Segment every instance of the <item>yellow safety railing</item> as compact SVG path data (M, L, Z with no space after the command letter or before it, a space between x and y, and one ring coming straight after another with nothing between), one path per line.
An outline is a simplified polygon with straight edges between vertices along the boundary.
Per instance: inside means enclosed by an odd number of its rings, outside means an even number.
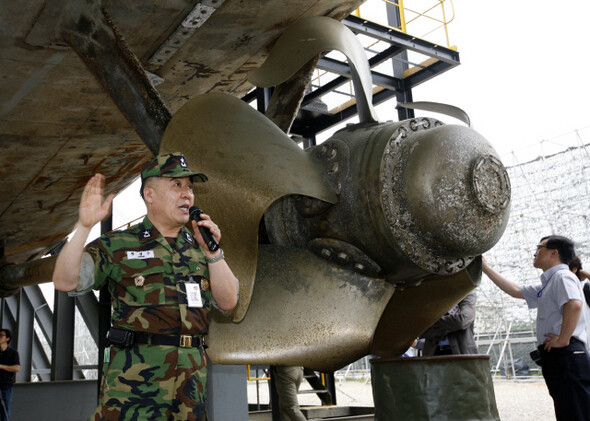
M262 377L251 377L251 367L248 363L247 368L247 380L250 381L265 381L270 380L270 376ZM320 375L322 385L325 387L326 385L325 373L321 372Z
M362 17L363 19L372 20L371 18L363 15L362 10L368 10L372 7L378 7L379 3L385 3L399 9L400 27L392 27L386 22L374 20L374 22L429 41L429 35L442 28L443 29L447 47L451 48L447 27L455 18L454 6L452 0L433 0L429 1L421 0L400 0L396 1L386 0L369 0L353 13L358 17ZM426 24L435 24L434 28L430 27L424 32L420 28L424 26L429 26ZM447 16L447 5L451 12L450 17ZM426 9L423 8L426 3Z
M250 372L251 374L251 369L249 363L247 366L247 374L248 372L247 379L249 381L266 381L270 380L270 376L264 377L251 377Z
M352 13L363 20L373 22L395 31L399 31L407 34L456 51L457 47L451 44L449 39L448 26L455 18L453 0L368 0ZM339 90L340 97L349 97L344 102L340 102L336 105L328 103L329 113L336 113L349 106L355 102L352 81L350 81ZM431 64L436 58L425 58L417 54L411 58L419 60L403 72L405 77ZM330 72L316 69L312 78L312 85L319 86L330 81L333 76ZM399 26L395 27L388 24L384 8L395 6L399 13ZM374 49L379 50L378 44L383 42L379 40L375 40L364 46L368 50ZM374 87L374 92L383 88Z

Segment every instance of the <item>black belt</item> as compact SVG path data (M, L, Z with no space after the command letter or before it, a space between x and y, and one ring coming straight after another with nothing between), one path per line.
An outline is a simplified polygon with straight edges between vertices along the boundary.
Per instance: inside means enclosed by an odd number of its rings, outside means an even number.
M166 335L138 332L134 332L134 343L141 344L164 345L175 346L184 348L197 347L202 347L206 348L204 336L200 335L193 336L189 335Z
M111 327L107 333L106 342L106 346L113 345L124 348L130 347L134 344L143 344L162 345L175 346L184 348L199 347L206 349L205 337L202 335L191 336L193 335L170 335L156 334L144 332L137 332Z

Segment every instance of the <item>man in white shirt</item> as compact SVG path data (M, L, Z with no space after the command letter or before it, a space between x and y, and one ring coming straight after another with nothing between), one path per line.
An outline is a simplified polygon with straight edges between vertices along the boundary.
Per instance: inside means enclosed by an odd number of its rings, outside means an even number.
M590 354L590 281L589 283L590 276L590 272L582 269L582 262L578 256L574 256L574 257L569 263L569 268L576 276L581 283L586 305L582 305L584 314L585 312L586 324L586 331L587 337L589 341L586 344L586 349Z
M525 299L529 308L537 308L537 338L541 355L542 372L554 404L557 421L590 420L590 358L586 348L587 338L585 325L586 321L582 307L584 300L579 281L569 269L567 264L575 256L573 242L567 238L559 236L543 237L534 256L534 267L543 270L540 283L520 287L489 267L483 258L483 272L502 290L513 297Z

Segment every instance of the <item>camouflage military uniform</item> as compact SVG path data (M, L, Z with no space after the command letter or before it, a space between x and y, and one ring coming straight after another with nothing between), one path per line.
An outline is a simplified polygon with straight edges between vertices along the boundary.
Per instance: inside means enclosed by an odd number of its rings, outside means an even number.
M86 251L91 254L95 263L94 289L98 289L107 284L112 297L113 313L112 317L113 327L140 332L169 335L189 335L206 334L208 329L208 314L212 304L208 268L204 255L190 232L183 226L176 239L165 239L146 216L143 222L127 230L104 235L88 245ZM105 373L101 389L100 405L91 420L205 420L206 364L205 351L200 347L183 348L167 345L135 344L128 348L110 346L110 361L105 366ZM187 299L187 283L200 284L202 307L189 307Z

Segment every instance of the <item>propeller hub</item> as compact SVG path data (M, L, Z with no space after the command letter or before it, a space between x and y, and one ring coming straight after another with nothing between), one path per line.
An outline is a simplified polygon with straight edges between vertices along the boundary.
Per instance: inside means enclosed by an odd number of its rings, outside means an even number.
M454 273L464 268L478 255L490 249L500 238L508 221L510 197L510 185L507 173L490 144L478 133L467 127L443 124L435 120L422 119L421 125L412 120L404 123L395 130L384 150L381 166L381 200L383 209L395 242L414 263L423 268L436 273Z

